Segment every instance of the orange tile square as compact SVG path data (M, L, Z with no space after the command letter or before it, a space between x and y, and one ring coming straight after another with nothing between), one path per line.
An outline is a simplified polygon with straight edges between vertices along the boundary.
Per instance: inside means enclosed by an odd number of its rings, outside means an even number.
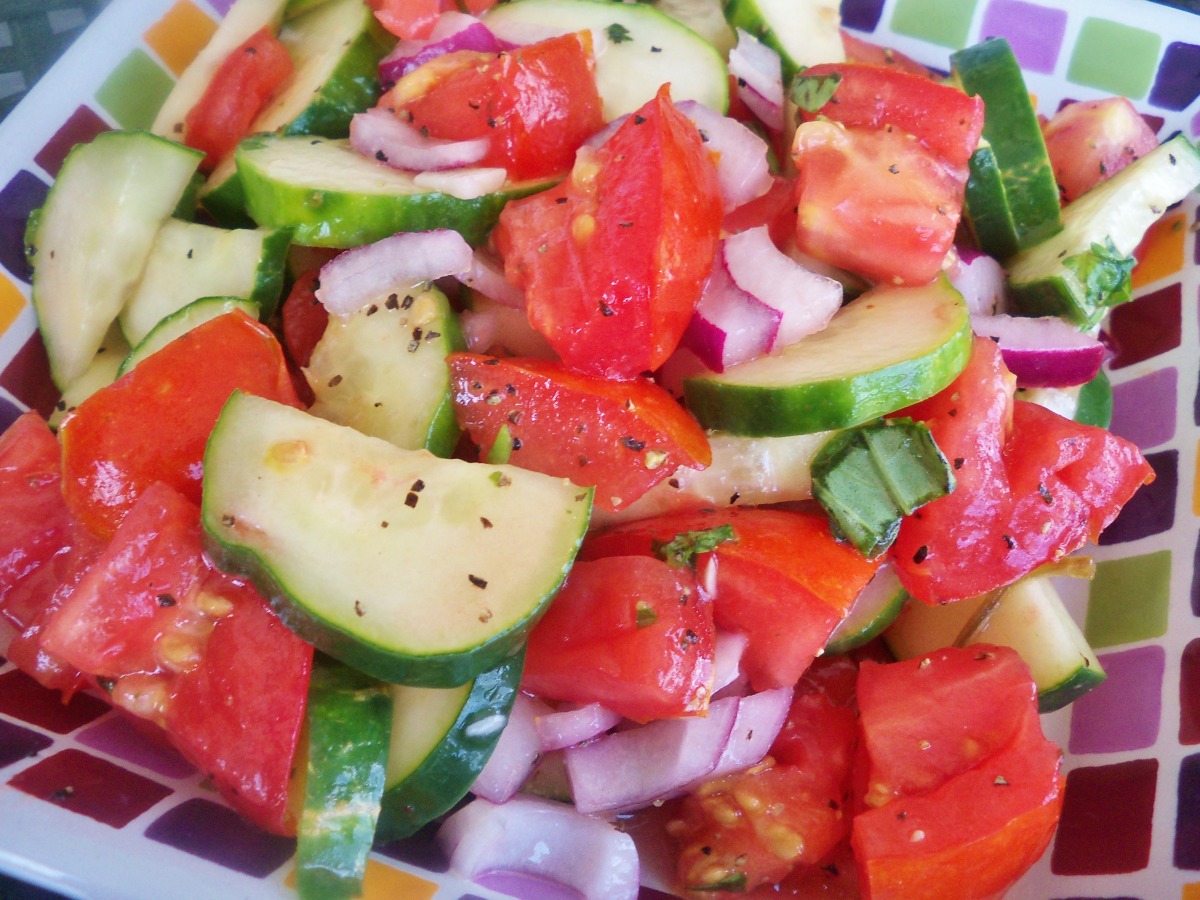
M24 296L14 283L6 277L0 276L0 333L6 331L16 320L18 316L24 308L27 302Z
M432 900L438 889L437 884L374 859L368 859L363 881L363 892L358 900ZM296 889L296 870L294 866L285 877L285 886Z
M179 0L161 19L147 30L144 35L145 40L172 73L179 76L208 42L218 26L210 16L188 0Z
M1134 252L1139 262L1132 274L1132 287L1138 288L1174 274L1181 270L1184 264L1187 223L1183 214L1165 216L1151 227L1140 245Z

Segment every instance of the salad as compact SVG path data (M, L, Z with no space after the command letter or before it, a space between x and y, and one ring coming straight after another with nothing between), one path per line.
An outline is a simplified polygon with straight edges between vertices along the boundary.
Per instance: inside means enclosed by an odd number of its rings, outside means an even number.
M453 868L467 877L524 864L538 841L554 848L535 868L597 897L637 893L636 832L657 831L674 846L674 891L839 890L881 897L926 893L987 897L1006 890L1047 848L1062 804L1059 750L1042 736L1037 713L1069 703L1104 677L1048 578L1090 573L1077 556L1153 473L1136 449L1102 429L1104 344L1095 337L1109 308L1127 299L1132 252L1151 223L1200 183L1200 157L1184 137L1159 144L1125 100L1076 105L1039 124L1009 48L995 41L954 54L949 83L899 55L849 38L815 4L786 11L748 2L682 24L651 6L521 0L463 12L412 3L238 1L146 133L111 133L75 150L27 234L40 327L63 403L51 425L28 413L0 439L1 504L8 517L0 610L15 632L4 654L51 689L94 692L160 730L253 823L297 837L300 893L356 893L371 840L407 835L435 820Z

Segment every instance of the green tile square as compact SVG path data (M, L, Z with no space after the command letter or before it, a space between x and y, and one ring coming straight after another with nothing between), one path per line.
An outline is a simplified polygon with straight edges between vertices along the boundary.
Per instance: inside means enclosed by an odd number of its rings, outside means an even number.
M1070 59L1067 75L1069 82L1096 88L1133 99L1142 98L1147 94L1156 70L1161 43L1161 37L1153 32L1098 18L1087 18L1083 22Z
M130 53L112 72L96 92L96 100L116 121L121 128L128 130L150 128L158 111L174 84L174 78L143 50L137 49Z
M1167 631L1171 572L1171 551L1164 550L1148 554L1098 562L1095 579L1091 583L1084 631L1089 643L1096 648L1105 647L1161 637Z
M890 23L892 30L898 33L922 39L931 43L957 50L965 46L978 0L897 0Z

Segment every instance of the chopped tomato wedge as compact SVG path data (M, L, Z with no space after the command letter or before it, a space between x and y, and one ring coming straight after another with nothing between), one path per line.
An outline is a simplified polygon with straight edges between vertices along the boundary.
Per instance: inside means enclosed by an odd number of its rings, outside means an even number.
M204 93L185 118L183 139L186 144L205 153L202 169L209 172L234 150L238 142L248 134L255 118L275 93L292 76L293 64L285 47L265 26L231 52L214 74Z
M1014 401L1014 383L994 342L979 337L967 367L942 393L896 414L923 421L955 470L956 486L951 494L933 501L904 520L889 554L908 592L931 604L979 595L1009 584L1042 564L1068 554L1099 535L1138 488L1153 479L1154 473L1136 446L1104 430L1076 423L1026 401Z
M329 318L328 312L316 296L316 291L319 285L319 269L310 269L297 277L287 297L281 307L280 313L284 346L290 359L300 367L308 366L313 350L325 332Z
M794 685L817 655L879 565L832 537L825 515L784 510L728 508L666 515L615 526L590 537L581 550L581 559L620 554L654 554L656 543L672 541L677 535L729 526L735 539L718 544L710 553L696 560L698 570L715 565L714 618L719 628L746 633L749 641L741 663L755 691Z
M703 468L711 462L711 452L703 429L664 389L645 379L619 383L572 372L556 362L535 359L487 357L459 352L447 358L454 382L456 412L460 423L486 456L503 428L512 440L511 464L567 478L580 485L596 487L595 504L609 512L623 508L680 467Z
M588 703L597 701L626 717L641 721L705 713L710 698L713 672L714 633L711 604L699 590L692 572L646 556L610 557L576 564L543 619L530 632L522 687L543 698Z
M1043 134L1063 202L1067 203L1077 198L1099 183L1110 178L1127 165L1157 147L1159 143L1154 132L1128 99L1114 97L1106 99L1071 103L1061 108L1043 127Z
M865 804L875 808L896 799L925 793L982 761L1008 744L1021 726L1027 709L1036 705L1036 689L1027 666L1014 651L978 645L965 652L957 648L945 648L922 657L885 665L864 661L858 678L857 693L865 748L870 761L866 777Z
M411 40L429 38L441 12L459 10L477 16L494 6L497 0L365 0L381 25L392 34L400 38Z
M654 98L628 118L596 152L580 154L569 178L554 189L506 204L494 233L508 279L525 291L528 317L568 366L581 372L626 380L660 366L674 350L687 326L712 265L722 218L722 205L714 165L694 125L672 105L665 85Z
M1005 728L987 724L987 716L969 712L974 724L969 732L959 732L963 747L978 733L986 739L972 765L959 753L964 768L941 781L855 815L852 826L852 842L863 897L873 900L915 897L991 898L1001 896L1046 851L1060 817L1064 782L1060 772L1061 750L1042 735L1032 680L1027 673L1022 705L995 706L1006 701L990 678L959 680L963 667L941 665L953 655L968 656L968 664L982 652L1016 656L1009 648L978 646L945 650L946 658L926 668L928 679L947 679L938 695L948 702L940 717L945 735L956 731L948 719L957 711L984 709L1002 714ZM885 665L871 675L872 664L865 663L861 678L887 682L894 671L901 685L886 685L881 694L859 691L865 743L872 747L872 764L884 764L877 754L887 752L890 769L926 768L927 747L919 740L889 742L884 747L873 740L872 723L911 715L917 723L928 711L910 708L913 701L924 695L911 690L913 676L907 664ZM879 710L877 701L900 706L900 710ZM1002 730L1010 734L999 744L985 736L997 737Z
M285 628L252 587L214 568L203 553L198 507L161 481L148 487L123 520L112 540L45 626L44 646L97 681L117 707L162 727L179 751L206 774L231 805L258 824L277 833L294 833L294 812L288 805L293 760L303 720L313 648Z
M847 61L887 67L932 79L938 77L937 73L910 57L891 48L884 47L861 39L846 29L841 29L841 36Z
M571 168L577 148L604 125L602 103L595 81L590 31L559 36L497 54L463 50L438 57L401 79L384 101L430 137L458 141L486 139L490 148L477 165L505 168L510 179L522 180L561 175Z
M806 122L820 117L855 127L878 129L892 127L916 138L931 152L952 167L964 166L977 148L984 124L984 107L981 97L967 95L956 87L893 67L856 63L826 63L805 68L800 77L808 81L838 79L832 98L814 111L800 110Z
M797 219L796 239L799 249L828 263L851 270L882 284L925 285L937 275L953 242L960 216L968 169L949 164L898 128L891 130L842 125L824 120L804 123L797 129L792 150L798 173L796 184Z
M280 346L269 329L237 310L200 325L141 362L132 371L84 401L64 421L59 431L63 462L63 490L69 509L83 524L99 536L109 537L140 494L154 481L164 481L199 503L204 445L225 401L235 389L293 405L299 405Z

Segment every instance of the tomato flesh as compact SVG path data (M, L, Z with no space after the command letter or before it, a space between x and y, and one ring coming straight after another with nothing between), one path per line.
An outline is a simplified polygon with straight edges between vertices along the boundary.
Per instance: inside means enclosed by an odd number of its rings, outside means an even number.
M638 721L701 714L707 709L712 686L714 638L711 603L699 590L692 572L646 556L611 557L575 564L564 586L529 637L522 687L543 698L585 703L598 702L621 715Z
M736 539L720 544L696 564L698 568L715 565L714 617L718 627L747 634L748 644L741 663L755 691L794 685L822 648L878 566L832 536L825 515L783 510L730 508L667 515L612 527L591 537L581 550L581 558L622 553L653 554L655 542L669 541L679 534L730 525Z
M1110 178L1127 165L1158 147L1156 134L1127 99L1115 97L1099 100L1077 102L1065 105L1043 126L1043 134L1063 202L1071 202L1099 183Z
M457 419L486 456L503 428L512 440L511 464L572 480L576 484L596 487L594 503L610 512L624 507L682 466L701 469L711 462L711 452L703 429L661 388L646 379L620 383L572 372L556 362L533 359L487 357L457 352L448 358L454 384Z
M264 27L231 52L218 68L201 98L185 117L184 140L187 145L206 153L201 168L209 172L236 148L239 141L249 133L255 118L275 93L292 75L293 63L285 47L271 32L269 28Z
M281 348L270 330L238 310L205 322L141 362L132 371L82 402L64 421L59 431L63 462L63 492L72 514L95 534L108 538L144 489L158 480L172 485L195 503L199 503L204 446L224 403L235 389L293 405L299 404Z
M796 131L792 152L797 167L796 194L797 209L796 240L800 250L834 265L851 270L877 282L900 285L926 284L937 275L951 246L961 214L967 167L950 165L903 131L842 125L829 121L804 122Z
M687 326L714 259L722 218L722 204L714 165L694 125L673 106L665 85L658 95L629 117L596 152L580 152L570 176L556 188L506 204L493 236L505 263L506 278L525 291L528 318L570 368L586 373L625 380L659 367L676 347Z
M461 141L483 138L488 141L488 152L476 165L506 168L510 179L522 180L559 175L571 169L577 147L604 125L602 103L595 83L590 31L560 36L498 54L462 50L439 57L400 80L385 101L425 134L438 139Z
M307 367L314 349L326 330L329 318L327 311L315 294L319 284L319 269L310 269L298 276L282 306L280 313L284 346L290 359L299 367Z
M1076 423L1026 401L1014 401L1014 381L993 341L978 337L968 366L947 388L933 397L897 414L924 422L955 471L956 489L903 520L890 554L906 590L923 601L937 603L979 595L1011 583L1044 563L1064 556L1098 537L1140 485L1153 479L1153 471L1134 445L1102 429Z

